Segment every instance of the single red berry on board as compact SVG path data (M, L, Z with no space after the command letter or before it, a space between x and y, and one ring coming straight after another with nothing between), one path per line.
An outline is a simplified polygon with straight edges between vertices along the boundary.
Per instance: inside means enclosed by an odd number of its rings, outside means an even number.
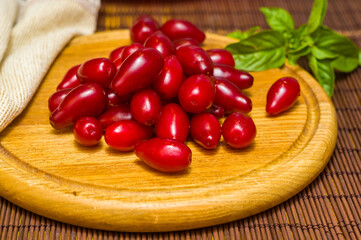
M230 81L236 85L239 89L245 89L251 87L253 84L254 79L252 75L247 72L246 72L239 70L227 65L214 63L214 77L218 78L219 77L224 78Z
M297 99L300 94L300 86L297 80L291 77L285 77L278 80L273 84L269 90L267 95L267 99L266 112L270 115L276 115L289 109L294 105Z
M232 54L228 51L224 49L210 49L206 51L212 60L214 64L221 64L228 65L232 67L236 66L235 65L235 64Z
M205 75L202 74L198 75L194 75L186 79L181 85L178 94L178 98L181 105L187 112L194 113L199 113L204 111L211 107L216 95L216 91L212 79Z
M83 63L79 68L77 72L77 76L80 82L83 83L97 83L101 85L105 88L109 86L114 77L116 73L116 68L113 62L110 60L106 58L94 58L96 59L91 59Z
M221 136L221 127L219 122L215 116L210 113L201 113L193 116L190 122L190 130L192 138L194 139L196 143L207 149L213 149L217 146Z
M183 70L176 56L171 55L164 58L164 65L162 70L158 77L153 81L152 85L153 89L157 92L161 99L165 100L169 100L176 97L178 93L179 88L183 80Z
M155 126L155 130L157 137L177 140L181 142L185 142L188 136L189 130L189 120L188 115L184 111L178 104L174 103L170 103L162 107L161 114Z
M84 146L93 146L98 144L102 136L103 131L100 122L96 119L92 117L84 117L79 119L78 119L74 125L73 129L73 133L76 141L80 144Z
M191 163L192 155L190 148L183 143L175 140L159 138L154 138L147 141L138 143L135 147L134 151L137 156L149 166L159 171L164 172L177 172L185 170Z
M140 124L133 120L121 120L107 127L105 133L104 137L107 144L112 148L121 151L130 151L134 149L134 147L138 142L143 141L148 139L152 136L153 132L153 128Z
M131 39L133 42L137 42L141 44L143 44L146 39L153 33L159 29L159 25L158 22L151 17L147 15L141 15L133 24L130 29L130 35Z
M104 130L109 126L116 122L123 120L130 120L133 118L132 117L129 106L128 104L121 104L117 106L109 109L99 116L98 119L100 122Z
M231 114L227 117L223 123L222 128L222 133L223 137L227 144L234 148L244 148L250 145L254 140L256 136L256 127L253 121L250 117L246 116L238 112L236 112Z
M54 93L49 97L48 102L48 107L51 114L60 104L66 96L72 89L70 88L66 89L62 89Z
M81 65L77 65L69 69L63 78L61 82L57 87L57 91L64 89L71 89L76 87L81 84L76 74L80 66Z
M100 115L106 107L107 103L107 100L104 89L101 85L94 83L85 83L87 84L82 84L75 88L70 91L59 105L51 114L49 119L52 126L56 129L60 129L71 125L75 123L75 121L82 117L88 116L91 117L96 117Z
M198 74L203 74L211 76L213 75L213 63L211 59L205 51L204 49L198 46L192 45L182 45L176 49L176 55L182 67L185 74L185 75L190 76Z
M130 110L133 118L138 122L145 125L150 126L156 123L159 118L162 108L162 104L161 100L158 95L154 90L150 89L145 89L139 91L134 94L131 100L130 105Z
M188 21L184 20L175 19L171 19L163 24L161 28L161 31L173 41L174 40L182 38L192 38L196 40L198 41L196 42L202 43L203 42L205 38L205 34L192 23Z

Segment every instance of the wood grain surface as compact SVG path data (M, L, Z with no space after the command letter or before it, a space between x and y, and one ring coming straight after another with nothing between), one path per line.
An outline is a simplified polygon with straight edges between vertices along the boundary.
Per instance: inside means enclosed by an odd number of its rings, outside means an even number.
M132 152L123 153L110 149L103 140L97 147L82 147L74 141L71 129L56 131L50 126L48 119L47 99L53 93L67 70L74 65L79 64L88 59L98 57L107 57L112 49L130 43L128 30L119 30L80 37L73 40L58 57L33 99L22 115L0 134L0 195L12 202L26 209L49 218L76 225L98 229L141 232L179 230L195 228L223 223L246 217L268 209L290 198L307 186L323 170L329 159L336 144L337 126L335 111L331 101L315 80L301 68L287 65L282 68L252 73L255 79L254 86L245 92L253 100L253 109L250 115L254 120L258 132L254 143L246 149L236 150L229 147L222 140L219 147L213 151L203 149L191 141L187 142L193 152L192 164L187 171L176 174L164 174L153 170L140 161ZM273 81L285 76L294 76L301 84L301 95L293 108L277 117L268 117L265 112L266 94ZM204 48L220 48L235 40L208 33Z

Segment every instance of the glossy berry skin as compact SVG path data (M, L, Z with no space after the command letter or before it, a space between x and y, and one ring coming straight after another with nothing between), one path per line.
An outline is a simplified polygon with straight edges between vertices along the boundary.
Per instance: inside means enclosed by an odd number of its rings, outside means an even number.
M116 60L119 58L120 58L124 48L128 46L122 46L120 47L115 49L110 53L109 58L110 60L114 62Z
M203 42L205 38L205 34L193 24L191 22L184 20L175 19L171 19L163 24L161 28L161 31L172 40L174 40L182 38L192 38L196 40L197 42L201 43Z
M164 65L162 70L158 77L153 81L152 86L153 88L163 100L169 100L176 97L178 93L179 88L183 80L183 70L176 56L172 55L171 56L167 56L164 60Z
M60 129L71 125L75 123L75 121L82 117L88 116L91 117L95 117L101 114L105 108L107 103L107 99L103 88L101 85L94 83L85 83L87 84L82 84L70 91L60 104L57 109L52 112L49 119L52 126L56 129Z
M294 105L297 99L300 94L300 86L297 80L291 77L285 77L276 81L271 87L268 92L267 97L266 112L270 115L276 115L289 109Z
M148 37L153 33L159 29L159 25L158 22L151 17L147 15L142 15L134 22L130 29L130 36L132 41L138 43L143 44Z
M161 32L160 31L156 31L158 32L155 32L147 38L145 42L144 41L144 46L153 48L159 51L163 56L164 57L166 57L173 54L175 49L173 42L169 41L171 40Z
M224 108L221 107L217 105L213 104L210 108L205 111L212 114L217 118L221 118L224 117L225 113L225 112Z
M177 39L173 41L173 42L175 46L175 48L177 48L183 45L191 45L200 46L200 43L196 40L192 38L180 38L182 39Z
M76 74L80 66L81 65L76 65L69 69L58 86L57 87L57 91L64 89L71 89L76 87L81 84L80 83L78 78Z
M162 107L162 111L160 117L155 125L155 130L157 137L177 140L181 142L185 142L188 136L189 130L189 119L186 113L178 104L174 103L170 103Z
M206 51L209 56L214 64L222 64L227 65L233 67L235 66L235 63L232 54L228 51L224 49L211 49Z
M210 113L201 113L193 116L190 122L190 132L192 137L195 141L197 143L203 147L207 149L213 149L217 146L221 136L221 127L216 117Z
M253 85L253 81L254 79L252 75L246 72L238 70L230 66L222 64L214 64L214 71L213 73L214 77L218 77L225 78L229 80L235 84L239 89L245 89L250 87Z
M244 95L238 87L230 81L226 79L218 78L216 78L215 85L216 92L216 96L214 102L214 104L223 108L225 108L224 109L226 113L235 112L240 112L247 113L251 111L252 109L252 103L250 99L245 95Z
M117 71L118 71L120 67L123 62L122 58L120 58L122 57L118 58L113 62L115 66Z
M149 166L159 171L169 173L173 172L177 172L185 170L191 163L192 155L190 148L183 143L175 140L158 138L154 138L147 141L138 143L135 147L134 151L137 156Z
M136 121L140 123L145 125L150 126L156 123L159 118L162 108L162 104L161 100L158 95L154 90L150 89L144 89L146 90L141 90L135 93L132 98L130 104L130 110L133 117Z
M162 69L164 64L164 60L162 55L156 50L152 48L145 48L137 51L124 60L118 71L111 84L111 89L113 90L121 96L138 90L143 88L149 86L153 81L159 74Z
M199 113L204 111L211 107L215 98L216 94L215 88L213 83L210 77L205 75L201 74L199 75L194 75L188 78L182 83L178 93L178 99L180 103L184 110L191 113Z
M140 124L133 120L121 120L111 125L106 129L104 137L107 144L112 148L121 151L130 151L134 149L134 147L138 142L143 141L151 137L153 133L153 128Z
M130 110L129 105L125 104L121 104L117 106L107 110L98 117L98 121L99 120L101 125L104 130L109 126L116 122L123 120L131 120L132 118L132 116Z
M123 61L128 57L135 52L140 49L142 49L145 47L142 44L138 43L132 43L131 45L127 46L124 48L120 57L122 60Z
M241 113L237 112L231 114L227 117L223 123L222 128L222 134L224 139L228 145L234 148L244 148L248 146L252 143L256 136L256 127L253 121L250 117L244 115Z
M74 125L73 130L73 132L76 142L84 146L94 146L98 144L101 138L103 133L102 128L100 122L96 119L92 117L84 117L79 119L78 119Z
M176 55L181 64L182 67L185 74L185 75L190 76L198 74L212 75L213 73L213 62L205 51L205 50L198 46L190 45L182 45L176 49Z
M70 88L66 89L63 89L56 92L51 95L48 100L48 108L51 113L57 108L66 96L72 89Z
M97 83L101 85L105 88L109 86L114 77L116 73L116 68L112 61L106 58L95 58L82 63L77 72L77 76L80 82L83 83Z

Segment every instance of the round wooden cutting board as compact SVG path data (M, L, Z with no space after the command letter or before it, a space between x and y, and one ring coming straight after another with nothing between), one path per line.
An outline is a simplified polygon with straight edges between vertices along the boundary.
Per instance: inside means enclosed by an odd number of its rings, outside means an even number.
M141 232L178 230L202 227L228 222L249 216L270 208L290 198L303 189L320 174L330 158L336 142L337 125L335 110L330 100L320 86L309 74L299 67L284 66L283 68L253 73L254 85L245 92L253 101L253 109L250 114L257 127L257 136L253 144L246 149L236 150L227 146L222 139L216 150L206 150L191 141L187 142L193 152L192 164L187 171L175 174L166 174L158 172L148 167L131 152L123 153L110 149L103 140L97 147L82 147L74 141L71 129L56 131L49 125L47 101L68 69L91 58L108 56L112 49L130 43L128 30L121 30L80 37L73 40L58 57L26 110L8 127L0 135L0 195L12 202L28 210L49 218L68 223L98 229ZM301 84L301 95L295 105L288 111L278 116L268 117L265 111L266 97L267 91L273 82L284 76L294 76ZM204 48L220 48L235 40L214 34L208 34Z

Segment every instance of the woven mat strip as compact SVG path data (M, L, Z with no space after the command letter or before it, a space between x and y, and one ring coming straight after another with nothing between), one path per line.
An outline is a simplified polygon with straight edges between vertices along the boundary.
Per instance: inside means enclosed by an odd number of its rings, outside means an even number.
M323 173L309 186L296 196L282 204L260 214L244 219L225 224L199 229L184 231L161 233L128 233L101 231L73 226L55 221L42 217L20 208L0 197L0 240L11 239L111 239L134 240L158 239L171 240L205 239L214 240L268 239L361 239L361 80L361 68L350 74L337 73L336 77L337 81L333 101L336 108L338 119L338 137L335 151ZM98 30L102 31L129 27L134 19L139 15L146 13L151 15L161 22L174 17L184 18L194 22L201 28L212 32L224 34L237 29L245 30L256 24L263 28L267 28L266 22L258 9L262 6L278 6L289 10L295 19L296 25L303 23L307 20L312 1L308 0L298 1L294 0L242 1L231 0L215 1L134 1L126 0L121 2L113 0L103 0L98 21ZM343 1L329 0L329 5L326 17L325 24L348 36L361 48L361 5L358 0L349 0ZM307 65L301 64L308 70Z

